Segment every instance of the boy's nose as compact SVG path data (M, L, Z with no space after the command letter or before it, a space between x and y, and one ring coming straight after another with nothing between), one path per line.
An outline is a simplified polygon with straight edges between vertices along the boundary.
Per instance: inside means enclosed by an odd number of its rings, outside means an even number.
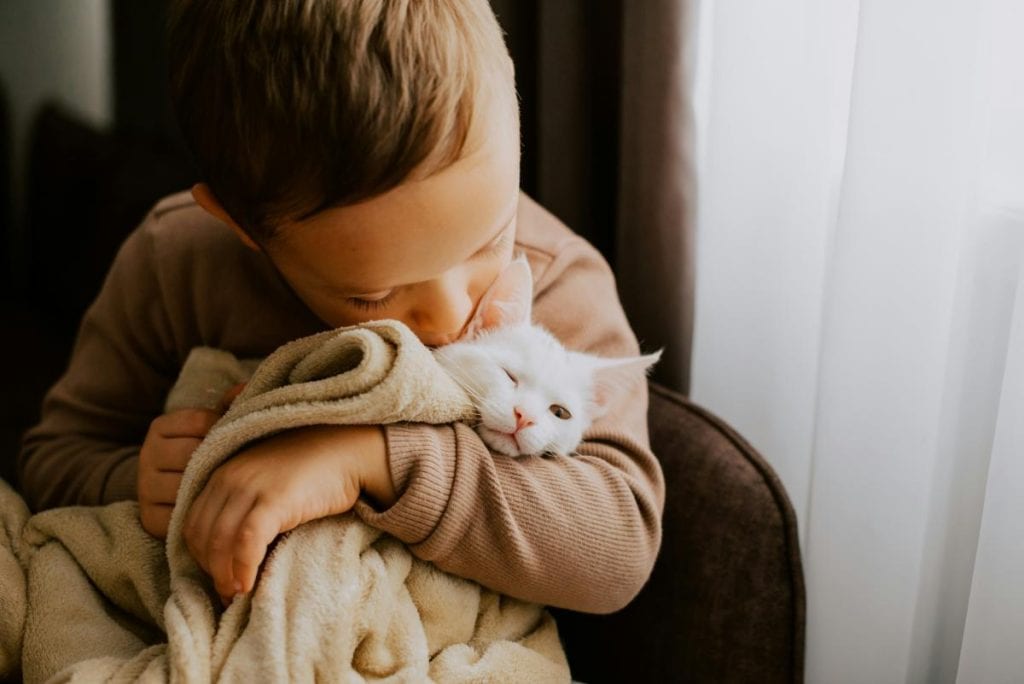
M468 290L468 284L465 279L455 275L447 275L423 286L418 302L411 315L415 332L426 345L439 345L451 342L458 338L468 321L474 307L474 303Z

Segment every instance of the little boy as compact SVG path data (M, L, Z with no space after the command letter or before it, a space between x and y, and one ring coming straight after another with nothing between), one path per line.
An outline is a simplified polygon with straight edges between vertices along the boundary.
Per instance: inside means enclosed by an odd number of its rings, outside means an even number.
M185 465L219 414L196 409L161 415L164 399L191 348L206 344L243 357L265 356L287 341L326 329L384 318L403 320L427 346L457 340L487 287L517 251L525 252L535 276L534 318L571 348L612 357L637 354L638 346L619 304L611 271L594 249L520 192L518 112L512 67L498 24L486 0L219 0L181 0L171 10L169 54L172 99L183 132L198 162L204 182L159 202L123 245L96 300L83 319L68 370L45 398L41 423L26 434L18 470L23 491L32 509L138 499L143 528L163 539ZM186 543L225 601L252 589L267 547L278 534L310 520L351 510L442 569L525 600L590 612L609 612L623 607L647 580L659 546L664 483L646 433L646 386L639 381L589 430L575 457L513 459L494 455L466 425L319 426L287 432L245 448L216 471L185 519Z

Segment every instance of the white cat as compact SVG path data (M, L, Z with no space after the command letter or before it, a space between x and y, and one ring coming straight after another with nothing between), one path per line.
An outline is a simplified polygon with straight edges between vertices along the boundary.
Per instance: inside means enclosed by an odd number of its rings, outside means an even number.
M463 339L435 350L434 356L472 398L480 419L475 429L489 448L506 455L572 454L593 421L604 414L615 395L632 384L642 380L647 370L660 358L661 352L633 358L610 359L568 350L552 335L541 327L530 323L532 296L532 278L528 262L520 256L501 274L482 299Z

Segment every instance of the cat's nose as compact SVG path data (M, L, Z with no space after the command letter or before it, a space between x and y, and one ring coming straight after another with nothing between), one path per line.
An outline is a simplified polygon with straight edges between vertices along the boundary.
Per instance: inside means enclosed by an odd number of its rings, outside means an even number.
M516 431L534 425L534 421L526 417L525 415L519 407L515 407L514 412L516 419Z

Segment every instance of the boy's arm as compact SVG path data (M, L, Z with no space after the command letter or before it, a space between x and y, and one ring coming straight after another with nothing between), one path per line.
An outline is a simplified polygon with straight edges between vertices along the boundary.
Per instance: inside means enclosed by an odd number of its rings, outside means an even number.
M528 457L516 459L492 455L474 431L460 423L453 426L399 425L386 427L392 480L400 498L382 513L361 501L356 510L364 520L409 544L413 553L447 571L524 600L589 612L610 612L621 608L635 596L649 576L660 544L664 486L660 466L649 449L646 423L647 383L638 381L632 391L619 397L606 416L590 427L576 457ZM538 280L533 319L548 328L570 348L606 356L636 355L639 349L619 303L612 273L595 249L581 239L568 240Z
M40 423L25 434L18 464L19 485L32 511L67 505L94 505L135 498L138 452L151 420L162 412L162 403L176 372L167 362L174 357L169 325L163 307L149 235L140 229L129 237L117 255L100 293L83 318L67 370L43 401Z

